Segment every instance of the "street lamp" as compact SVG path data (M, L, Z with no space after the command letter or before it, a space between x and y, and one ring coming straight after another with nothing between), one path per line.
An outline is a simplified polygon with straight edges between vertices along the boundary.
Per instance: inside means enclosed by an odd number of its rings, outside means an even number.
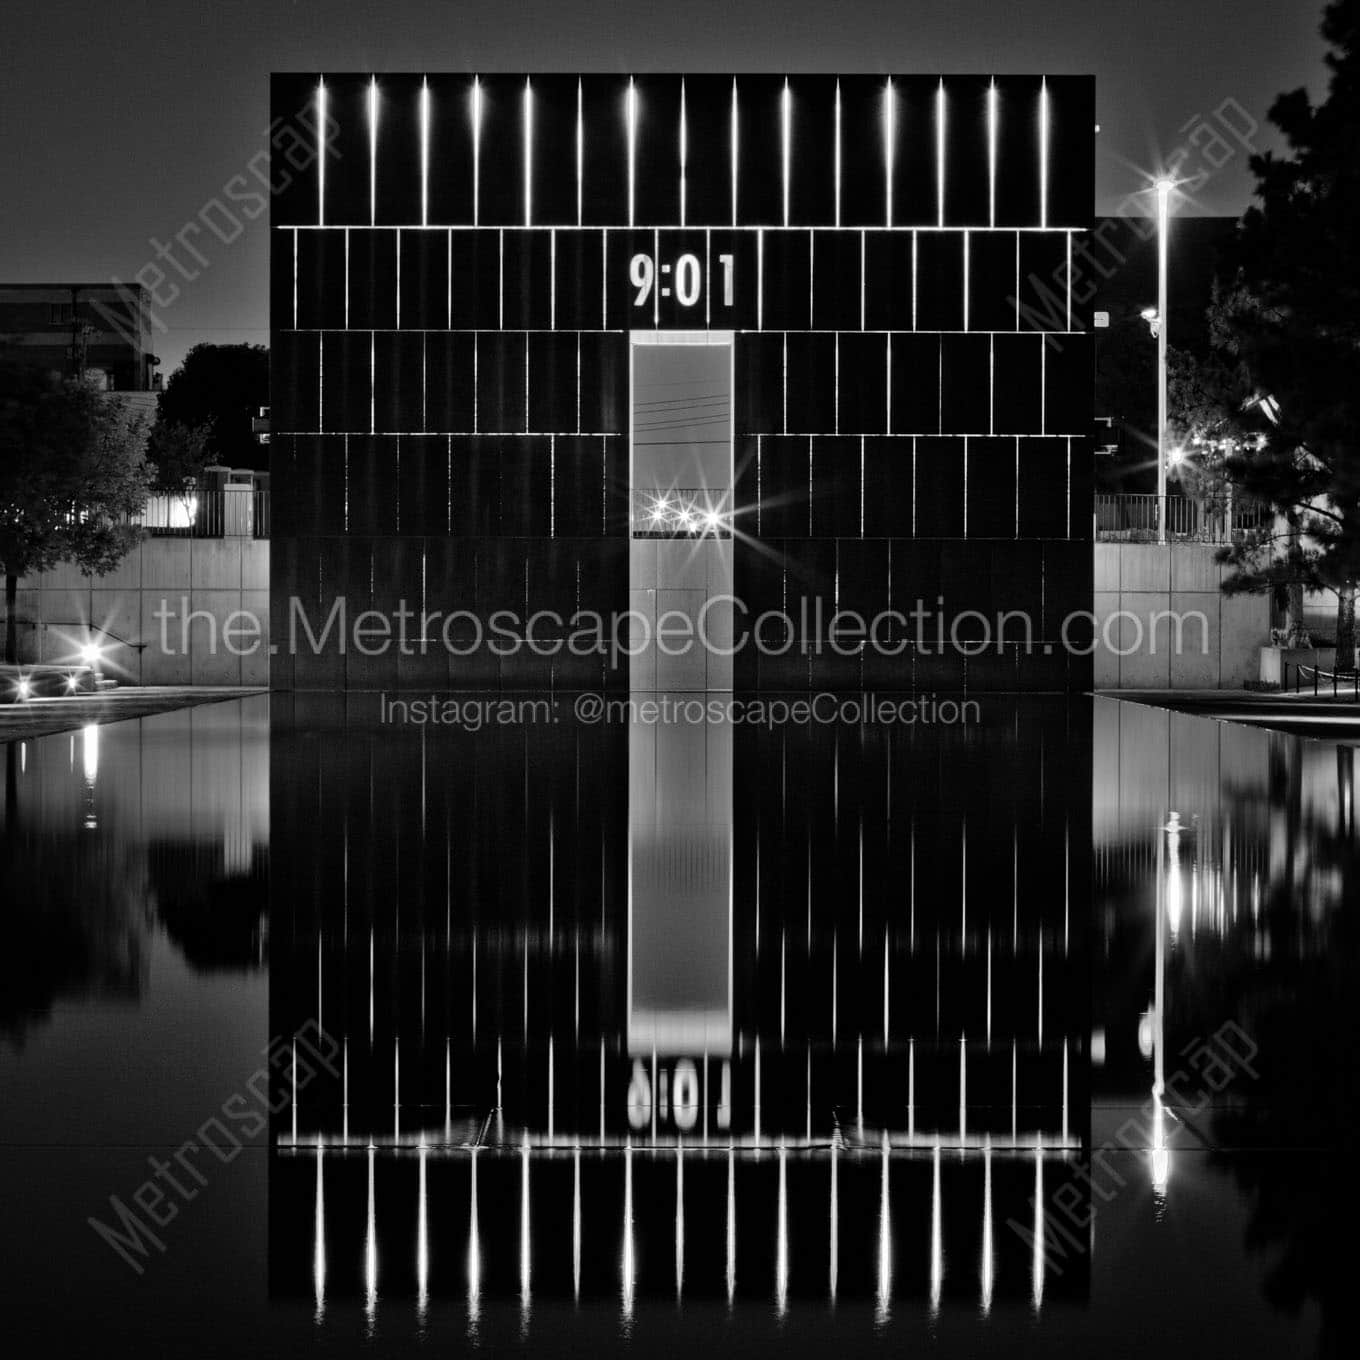
M1156 335L1157 341L1158 405L1157 427L1158 463L1158 544L1166 545L1167 479L1167 402L1168 262L1169 200L1173 186L1171 179L1161 178L1156 181L1158 225L1158 305Z

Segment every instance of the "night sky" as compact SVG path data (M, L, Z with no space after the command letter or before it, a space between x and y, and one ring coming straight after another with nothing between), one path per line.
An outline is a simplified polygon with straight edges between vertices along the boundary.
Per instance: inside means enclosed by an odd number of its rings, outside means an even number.
M1097 211L1110 212L1202 124L1228 121L1258 147L1270 145L1265 113L1277 92L1303 84L1322 89L1321 0L1045 0L846 0L824 5L722 0L623 5L600 0L415 0L387 4L348 0L227 0L217 4L47 2L6 7L0 71L0 281L130 279L154 256L149 237L168 240L266 144L270 70L739 70L1095 72L1099 114ZM170 330L154 343L168 374L190 345L202 341L268 341L267 234L263 217L228 245L207 237L200 246L210 263L162 316ZM1191 211L1238 213L1252 189L1242 143L1220 126L1226 140L1189 149L1188 167L1207 175Z

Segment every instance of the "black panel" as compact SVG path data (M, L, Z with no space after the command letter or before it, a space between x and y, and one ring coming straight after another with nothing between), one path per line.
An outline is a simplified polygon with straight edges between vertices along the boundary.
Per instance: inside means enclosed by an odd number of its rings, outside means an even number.
M1019 461L1019 532L1021 537L1065 537L1067 533L1067 445L1065 440L1056 438L1020 440Z
M440 75L429 77L431 119L429 196L428 219L431 224L471 224L473 215L472 77L467 75Z
M552 450L555 531L558 536L598 536L603 531L604 472L602 441L598 438L557 437Z
M379 432L411 433L421 431L424 424L423 397L424 335L411 332L378 332L374 337L374 425Z
M354 229L349 232L348 326L354 329L390 329L396 326L396 232L390 229Z
M549 534L552 514L551 445L548 438L506 438L501 443L500 507L499 530L501 534L541 538Z
M556 269L556 325L561 329L598 328L603 325L603 290L604 232L586 230L582 231L559 231L556 235L557 264Z
M318 113L316 101L317 78L311 75L274 75L271 79L271 120L268 153L262 149L251 156L240 179L227 182L229 195L233 185L242 196L259 193L267 201L270 225L313 224L318 221Z
M407 77L389 81L379 78L377 85L378 132L375 182L376 194L376 222L380 225L406 226L421 223L421 185L419 109L420 83Z
M440 436L402 438L398 452L399 484L398 522L401 535L436 535L445 533L447 520L449 455L447 438Z
M931 226L939 221L936 129L938 80L926 77L894 77L895 123L896 136L893 158L892 222L894 226L912 225Z
M449 511L451 531L456 537L472 537L489 535L498 531L500 506L500 439L482 436L455 439L451 441L449 464Z
M371 429L370 396L372 388L372 338L369 332L341 332L325 334L323 348L324 375L323 390L322 428L329 431L365 432Z
M972 438L968 439L966 496L967 508L967 535L971 538L1014 538L1016 528L1016 471L1017 441L1013 438Z
M779 76L743 76L738 78L738 199L737 222L743 225L775 226L783 223L782 188L781 100L785 81Z
M1050 225L1090 226L1094 209L1094 157L1092 144L1095 120L1095 100L1094 81L1089 77L1058 76L1048 78L1050 117L1049 203L1048 220Z
M1091 348L1087 335L1072 335L1051 338L1046 347L1044 358L1045 405L1044 423L1046 432L1080 434L1084 437L1089 434L1092 416L1093 373Z
M914 440L909 437L869 437L864 442L864 533L866 537L893 537L912 534L914 489Z
M626 225L628 220L627 145L625 112L627 79L619 76L585 76L582 83L583 129L583 211L585 224Z
M918 537L958 538L963 533L964 488L964 448L962 439L923 437L916 440L916 533Z
M861 263L861 237L855 232L830 230L814 232L813 237L813 326L818 329L831 330L860 329Z
M1018 316L1021 330L1030 331L1061 331L1067 329L1068 308L1067 269L1067 233L1029 233L1020 234L1020 283Z
M945 226L985 226L989 224L990 201L988 163L987 102L990 79L977 77L952 77L946 83L946 181Z
M963 326L963 236L956 233L920 232L916 236L918 255L916 270L916 327L920 330L961 330Z
M709 304L710 324L712 328L751 329L757 325L758 285L757 242L755 233L713 229L709 234L710 285ZM727 303L728 256L731 262L731 304Z
M345 507L345 473L343 440L333 437L299 437L294 442L294 459L290 470L294 485L292 532L298 534L330 534L343 532Z
M940 337L933 335L898 334L891 337L892 431L910 433L934 432L940 429Z
M736 385L735 400L736 428L743 433L777 433L782 429L783 409L783 337L777 334L759 333L739 333L735 338L735 365Z
M368 106L369 77L356 75L325 77L326 109L335 131L329 140L325 168L324 219L326 225L368 225L370 221L370 193L369 172L371 161L367 110ZM317 214L301 216L303 222L317 222Z
M524 221L524 78L520 76L480 76L481 100L481 128L478 188L480 225L522 225Z
M352 435L348 438L348 479L349 533L358 535L395 533L397 524L398 442L395 437Z
M473 424L474 380L474 336L464 333L436 333L428 335L426 350L426 428L435 431L469 431Z
M990 337L986 335L953 334L941 336L941 360L940 419L942 433L982 433L988 430L989 415L988 390L990 355Z
M297 273L296 282L297 326L301 329L338 329L345 325L345 301L343 289L335 287L335 280L343 280L345 265L345 240L343 232L317 231L300 231L296 233L297 249ZM294 234L276 233L277 237L288 245L288 254L278 261L288 271L285 282L292 278L291 247ZM285 300L285 306L291 306L291 297Z
M1044 341L1040 336L996 334L994 338L993 379L993 415L992 430L996 433L1038 433L1040 429L1042 384L1041 351Z
M881 334L841 333L838 337L838 430L843 433L886 433L888 381L888 336Z
M524 334L489 332L477 336L477 430L491 433L524 432L527 427L526 392L526 370L527 338Z
M786 354L787 380L787 429L791 432L824 433L835 428L835 336L827 333L793 333L787 335Z
M885 77L841 77L840 84L841 112L841 226L885 226L886 220L884 133L884 115Z
M835 126L836 80L834 76L798 76L789 78L791 118L790 155L791 175L789 220L792 225L830 225L835 223Z
M998 226L1034 226L1040 223L1039 163L1039 110L1041 82L1037 77L1008 77L998 78L998 119L996 195L996 221Z
M320 336L316 333L277 333L273 336L271 371L271 388L278 398L275 403L277 427L282 431L296 430L310 432L320 428L320 404L319 381L321 362Z
M400 232L400 326L409 329L442 328L447 326L450 296L449 286L450 232L435 230L418 230Z
M762 233L763 251L763 327L769 330L806 329L811 323L811 238L808 232L775 230Z
M687 225L730 225L732 221L731 166L731 117L733 80L727 76L687 76L685 80L686 122L688 137L685 221Z
M583 332L580 337L580 430L586 433L624 433L628 428L629 375L628 370L628 337L622 334Z
M497 232L460 231L452 234L452 326L462 329L495 329L499 323L500 299L500 238Z
M529 367L529 422L531 430L543 432L576 430L577 334L568 332L534 334L529 337L530 356Z
M860 532L862 479L863 440L856 436L818 436L812 439L812 534L817 537L858 536Z
M760 514L760 537L805 538L810 534L811 514L810 500L811 444L807 436L768 436L761 440L759 459Z
M864 250L865 326L870 329L911 329L913 325L913 253L918 235L907 232L869 231L863 236Z
M579 82L575 76L534 76L532 80L533 119L531 218L533 223L560 226L577 224L577 118Z
M635 165L635 222L670 227L679 223L680 145L680 80L673 76L638 76L635 82L637 117Z
M552 325L552 234L545 230L505 230L503 237L503 314L501 324L506 329L546 329Z
M986 231L969 233L969 328L973 330L998 330L1013 331L1016 326L1016 274L1018 233Z

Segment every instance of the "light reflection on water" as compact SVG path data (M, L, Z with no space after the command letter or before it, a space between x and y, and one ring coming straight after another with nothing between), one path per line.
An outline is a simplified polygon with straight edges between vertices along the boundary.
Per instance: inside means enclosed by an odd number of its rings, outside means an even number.
M813 1302L868 1305L881 1327L1030 1310L1049 1328L1094 1308L1102 1233L1150 1196L1163 1220L1140 1228L1133 1268L1153 1270L1159 1238L1212 1176L1232 1188L1247 1222L1318 1174L1318 1158L1259 1160L1225 1150L1337 1146L1348 1063L1334 1006L1356 942L1343 910L1358 878L1352 750L1113 702L997 706L981 731L488 730L476 735L382 730L315 703L227 704L9 747L4 812L7 899L22 904L2 1018L11 1041L61 1035L112 1001L154 1013L168 984L191 1004L214 980L270 977L270 1031L286 1035L315 1018L340 1046L335 1068L298 1082L272 1128L268 1249L271 1297L308 1299L318 1325L333 1329L351 1301L375 1330L392 1310L411 1309L426 1326L452 1298L472 1328L507 1306L523 1324L560 1298L634 1320L651 1300L790 1313ZM1263 1286L1315 1306L1330 1284L1304 1268L1321 1224L1260 1216L1277 1258ZM1202 1103L1186 1099L1185 1052L1230 1021L1260 1050ZM11 1044L0 1046L1 1072L39 1087L53 1075ZM1242 1263L1241 1220L1207 1229L1202 1251ZM206 1023L188 1024L196 1080L216 1072ZM1091 1166L1106 1145L1118 1151L1120 1188L1108 1199ZM83 1085L98 1085L100 1034L84 1029ZM152 969L155 940L174 949L188 982ZM272 915L264 914L263 877L274 846ZM262 1036L258 994L237 994ZM1133 1143L1116 1134L1146 1102Z

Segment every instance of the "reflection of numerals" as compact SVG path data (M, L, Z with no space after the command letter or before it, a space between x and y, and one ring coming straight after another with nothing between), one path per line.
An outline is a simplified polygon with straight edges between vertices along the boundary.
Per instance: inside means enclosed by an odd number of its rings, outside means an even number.
M673 286L661 285L658 296L665 298L673 296L682 308L692 308L700 303L703 291L703 268L696 254L684 253L672 264L663 262L658 269L662 278L673 278ZM651 255L640 252L631 257L629 269L630 282L636 291L633 306L640 308L646 306L657 280L658 268ZM725 306L731 306L733 295L733 266L732 255L719 256L723 269L723 297Z
M716 1103L702 1088L708 1077L708 1063L704 1063L703 1079L693 1058L680 1058L670 1067L653 1063L651 1072L641 1059L635 1059L627 1092L627 1114L630 1127L643 1130L655 1118L658 1125L673 1124L677 1130L684 1132L694 1129L701 1108L707 1104L715 1110L715 1124L720 1129L728 1129L731 1123L731 1063L726 1059L720 1064L720 1089Z

